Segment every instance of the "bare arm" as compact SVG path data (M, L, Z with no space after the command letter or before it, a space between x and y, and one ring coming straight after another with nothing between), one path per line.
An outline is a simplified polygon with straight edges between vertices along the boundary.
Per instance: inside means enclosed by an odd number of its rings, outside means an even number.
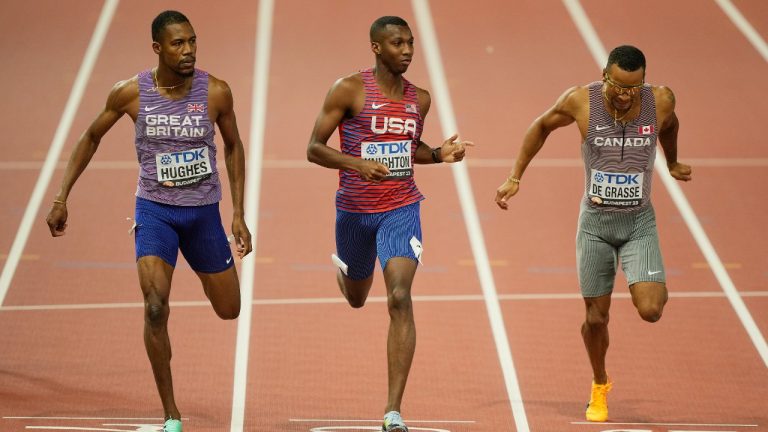
M457 141L459 134L455 134L443 142L441 146L433 149L422 141L419 141L415 154L414 163L419 164L430 164L444 162L451 163L463 160L466 150L465 146L472 146L474 143L467 141ZM417 94L419 102L419 107L422 120L424 120L429 111L431 104L431 97L428 91L417 87Z
M552 131L570 124L576 120L582 109L586 95L586 90L582 87L575 87L566 91L557 101L554 106L538 117L529 127L523 139L523 143L509 177L505 181L497 190L496 199L497 205L505 211L508 207L507 200L516 194L519 189L519 183L527 167L535 156L539 152L548 136Z
M369 181L379 181L389 174L388 168L380 163L347 155L327 145L328 140L335 130L346 116L350 117L360 111L364 102L364 96L362 92L362 81L354 75L339 80L334 84L327 95L322 108L317 118L307 149L307 160L327 168L353 170L359 172L362 178Z
M80 137L72 152L68 161L59 191L55 197L53 205L45 219L53 237L64 236L68 215L66 202L75 183L87 166L97 150L102 138L122 116L132 108L137 111L136 105L138 98L138 86L136 78L119 82L111 90L104 109Z
M232 234L235 238L238 255L241 259L252 251L252 245L251 234L245 222L244 215L245 158L243 144L239 135L233 104L233 99L231 90L227 83L209 75L209 97L211 101L208 106L213 105L217 109L215 121L221 133L224 144L225 163L229 182L233 206Z
M668 87L654 87L654 93L656 98L657 112L657 118L660 124L660 128L658 134L659 142L664 152L670 174L678 180L685 181L691 180L691 175L692 171L690 166L678 162L677 155L677 139L679 128L679 122L674 110L675 106L675 100L674 93Z

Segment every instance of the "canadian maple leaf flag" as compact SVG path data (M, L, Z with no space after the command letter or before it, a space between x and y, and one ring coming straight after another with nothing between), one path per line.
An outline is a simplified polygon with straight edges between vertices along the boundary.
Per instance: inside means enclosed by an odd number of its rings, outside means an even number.
M653 133L654 133L655 127L652 125L648 125L644 126L639 126L638 131L639 134L645 135L649 135Z

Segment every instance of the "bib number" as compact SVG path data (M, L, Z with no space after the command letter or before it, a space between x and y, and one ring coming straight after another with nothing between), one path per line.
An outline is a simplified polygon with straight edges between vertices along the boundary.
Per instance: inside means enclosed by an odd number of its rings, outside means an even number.
M361 143L361 157L366 160L372 160L387 166L390 172L385 178L390 180L405 179L413 176L412 152L412 140L405 140L403 141L379 142L365 142Z
M177 187L193 185L208 178L212 173L212 169L207 147L206 147L177 152L169 153L160 153L156 155L157 180L162 186L169 187Z

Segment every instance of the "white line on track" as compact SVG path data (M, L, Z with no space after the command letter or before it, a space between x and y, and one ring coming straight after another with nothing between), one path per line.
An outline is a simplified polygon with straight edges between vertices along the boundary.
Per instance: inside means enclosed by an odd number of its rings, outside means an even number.
M126 302L120 303L64 304L30 305L0 306L0 312L25 311L35 311L121 309L143 308L144 304L140 302ZM281 298L271 299L255 299L250 303L255 306L292 305L347 304L345 299L338 297ZM578 293L522 293L518 294L500 294L496 297L501 301L552 300L581 300L582 296ZM465 295L416 295L412 298L414 302L445 302L484 301L485 297L480 294L469 294ZM689 292L670 292L669 297L674 298L714 299L727 297L723 291L691 291ZM170 306L174 308L189 307L209 307L210 303L204 299L200 301L171 301ZM739 294L744 297L768 297L768 291L746 291ZM367 299L367 303L383 303L387 301L386 296L372 296ZM612 299L631 299L631 294L624 292L613 294Z
M49 184L82 99L86 87L97 59L118 4L118 0L106 0L104 4L66 104L55 133L43 166L28 203L6 261L0 276L0 304L2 306L33 225L37 221L37 217L44 195L47 191Z
M467 166L463 163L453 163L451 167L459 197L471 247L477 266L478 275L500 364L503 374L508 397L515 423L517 432L528 432L529 428L509 342L485 244ZM441 57L437 38L432 19L428 0L412 0L412 5L421 35L428 70L434 93L443 134L446 138L459 131L455 117Z
M765 41L738 9L730 0L714 0L736 26L744 35L763 58L768 63L768 45Z
M660 426L683 427L757 427L757 424L732 424L702 423L673 423L651 422L604 422L598 424L603 425L618 425L641 426ZM582 421L584 422L570 422L574 425L588 425L595 426L594 422ZM723 431L709 431L712 432L725 432ZM693 431L685 431L688 432L695 432Z
M381 423L382 419L302 419L289 419L289 422L317 422L330 423L330 422L337 423L352 423L356 422L367 423ZM425 420L407 419L407 423L421 424L432 423L457 424L473 424L477 422L473 420Z
M690 164L699 167L727 168L768 167L768 158L694 158L685 160ZM262 164L262 169L316 169L320 171L324 169L315 164L311 164L305 159L263 159ZM574 167L583 168L583 161L579 158L541 158L531 161L530 167L558 167L569 168ZM93 161L88 165L88 170L127 170L138 171L136 160L131 161ZM493 168L497 167L507 169L514 164L515 159L492 159L472 158L464 161L470 167ZM38 161L0 161L0 171L14 171L37 170L42 168L44 162ZM64 169L67 161L58 161L55 169ZM422 168L439 168L432 165L427 165ZM224 164L220 163L220 168L224 169Z
M672 178L667 169L665 160L660 151L656 151L655 170L661 179L675 204L723 290L762 359L766 367L768 367L768 344L739 294L735 286L686 197L676 180ZM597 64L601 69L606 64L608 55L594 28L578 0L563 0L566 7L588 46Z
M251 231L254 248L252 255L243 261L241 282L242 308L238 321L234 371L232 410L230 432L242 432L244 427L246 404L247 376L251 324L252 318L252 304L255 276L255 255L258 248L258 215L260 200L264 139L265 130L272 26L274 4L272 0L260 0L259 4L255 52L252 101L252 113L249 146L249 153L245 192L245 209L246 223Z

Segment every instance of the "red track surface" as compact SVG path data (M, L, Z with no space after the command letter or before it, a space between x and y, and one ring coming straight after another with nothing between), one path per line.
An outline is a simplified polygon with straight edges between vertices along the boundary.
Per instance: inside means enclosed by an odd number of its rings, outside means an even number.
M462 136L478 143L470 155L469 172L530 430L589 432L632 429L654 431L768 431L768 371L662 183L656 178L653 197L672 297L661 322L650 326L636 315L620 276L612 314L609 371L617 384L610 396L611 420L622 425L581 425L591 374L578 331L583 315L575 273L574 237L583 179L576 127L553 133L508 212L498 211L491 198L510 167L526 127L568 87L599 79L599 69L560 0L510 2L477 0L471 3L432 1L431 8L457 122ZM255 255L255 286L246 398L245 431L302 431L335 425L376 427L386 396L385 338L388 321L379 272L368 306L356 311L341 303L332 268L335 173L303 162L305 145L323 97L335 79L372 63L366 37L369 23L379 15L399 14L409 21L417 39L417 56L407 76L416 84L432 90L417 23L410 2L399 0L380 5L349 1L310 2L283 0L274 9L261 193ZM17 431L29 426L85 427L135 431L138 427L101 425L155 423L159 420L120 420L116 418L157 418L162 415L141 339L142 312L127 218L132 216L136 172L132 122L124 118L110 133L71 196L69 233L52 241L43 220L63 172L56 170L0 311L0 430ZM583 6L606 48L629 42L642 48L649 59L647 81L670 86L676 92L681 126L679 158L694 165L694 180L682 188L763 335L768 335L768 229L764 223L768 151L763 144L768 64L713 1L583 1ZM417 168L417 183L428 198L422 205L426 262L415 280L415 306L419 341L402 411L415 430L514 431L515 426L451 169L442 166ZM3 6L0 23L5 89L0 116L11 119L0 163L4 227L0 232L0 254L10 250L102 5L83 1L40 1ZM65 160L75 140L103 105L110 86L157 62L150 49L149 22L163 8L178 8L189 16L199 36L198 66L227 81L233 89L241 135L247 142L251 125L257 2L123 2L118 7L61 156ZM230 431L237 324L218 320L208 305L197 280L181 258L172 295L173 306L170 324L177 401L191 431ZM768 7L760 0L735 0L735 4L764 38L768 37ZM434 147L444 138L435 103L423 136ZM41 419L49 416L113 418L117 420ZM230 220L229 197L221 204L225 221ZM436 301L442 295L465 295L463 299ZM525 294L552 295L533 300L519 298ZM294 421L290 419L334 419L339 421Z

